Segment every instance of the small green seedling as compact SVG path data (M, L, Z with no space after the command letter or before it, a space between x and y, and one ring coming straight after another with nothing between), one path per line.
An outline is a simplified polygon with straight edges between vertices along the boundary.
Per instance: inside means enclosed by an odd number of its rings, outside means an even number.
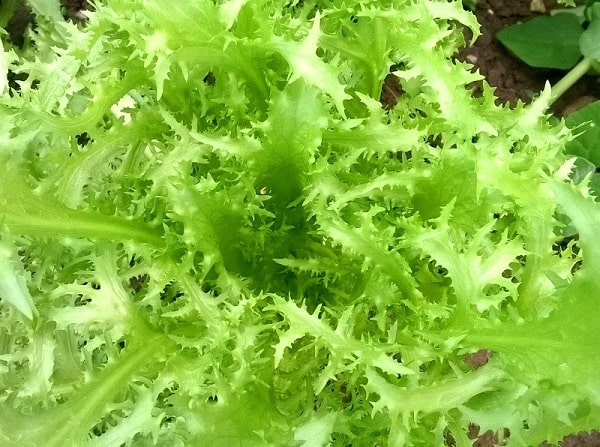
M496 34L496 38L517 57L532 67L571 70L552 89L552 103L557 99L592 68L597 68L600 64L600 3L595 0L588 0L585 6L557 11L554 15L536 17L526 22L512 25L503 29Z

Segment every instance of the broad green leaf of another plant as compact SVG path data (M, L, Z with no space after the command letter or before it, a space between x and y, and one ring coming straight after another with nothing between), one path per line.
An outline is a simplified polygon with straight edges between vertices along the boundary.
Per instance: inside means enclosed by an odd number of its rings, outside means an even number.
M587 29L581 34L580 39L580 49L582 54L586 57L588 57L596 61L600 61L600 19L596 19L590 23Z
M600 3L596 0L589 0L586 2L587 6L585 9L585 14L584 14L587 21L592 22L597 20L600 19Z
M496 38L507 48L527 64L534 67L545 68L568 69L574 66L581 57L579 46L579 40L583 30L577 17L571 14L560 13L553 16L540 16L523 23L512 25L503 29L496 34Z

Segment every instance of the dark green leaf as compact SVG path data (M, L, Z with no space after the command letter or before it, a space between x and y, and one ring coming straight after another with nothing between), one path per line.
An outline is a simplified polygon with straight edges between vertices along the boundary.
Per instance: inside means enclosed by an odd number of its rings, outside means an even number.
M507 48L527 64L534 67L565 69L569 69L575 65L580 58L579 40L583 30L577 17L572 14L561 13L553 16L541 16L524 23L516 24L503 29L496 34L496 38Z
M600 174L596 172L596 165L584 158L577 157L570 177L575 184L578 184L587 178L589 181L588 185L591 191L596 197L600 197ZM566 235L570 230L573 234L577 233L571 225L568 225L560 234Z
M16 0L4 0L0 5L0 27L5 28L10 21L16 9L17 4Z
M566 118L566 125L580 135L572 141L568 143L566 147L567 153L584 158L592 163L596 166L600 166L600 100L593 103L573 113Z
M595 172L596 166L585 158L577 157L571 174L571 178L574 183L578 184L586 178Z
M596 173L595 173L591 176L590 180L589 187L591 191L595 197L600 198L600 174Z

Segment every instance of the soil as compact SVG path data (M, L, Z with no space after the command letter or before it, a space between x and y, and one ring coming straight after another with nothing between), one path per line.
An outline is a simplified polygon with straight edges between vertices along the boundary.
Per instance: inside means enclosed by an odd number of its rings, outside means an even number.
M457 57L474 65L495 89L497 102L514 106L520 101L528 103L543 89L546 82L555 83L565 74L561 71L536 69L529 67L514 57L494 39L494 34L505 26L529 19L533 16L546 13L556 6L556 0L479 0L475 13L481 26L481 35L473 45L460 51ZM584 77L553 105L552 112L557 116L562 117L600 98L600 76L589 75ZM11 40L18 45L22 44L25 30L33 22L33 16L27 8L24 0L19 0L13 18L7 27ZM473 447L491 447L503 445L510 441L510 433L494 433L490 431L481 434L478 426L470 425L468 435L473 441ZM600 431L575 434L566 437L558 444L562 447L600 447ZM61 0L65 13L65 17L75 22L85 22L85 16L80 12L91 8L87 0ZM402 91L395 77L389 76L386 80L380 100L385 108L393 106ZM465 359L468 364L474 368L482 367L493 353L483 350ZM449 436L446 440L446 445L453 446L453 441ZM538 447L555 447L547 443L543 443ZM474 89L476 94L482 88L476 85Z

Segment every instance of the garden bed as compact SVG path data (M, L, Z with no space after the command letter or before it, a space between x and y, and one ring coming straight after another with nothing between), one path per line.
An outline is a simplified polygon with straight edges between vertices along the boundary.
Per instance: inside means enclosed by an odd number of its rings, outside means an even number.
M547 80L554 84L563 74L559 72L530 69L507 53L493 38L495 32L505 26L527 18L550 8L550 4L538 4L534 7L528 2L511 2L507 6L500 0L480 1L477 10L477 17L482 26L482 35L473 46L462 50L459 57L477 66L492 86L496 87L496 94L499 102L515 106L518 101L530 102L541 90ZM554 113L558 116L564 116L600 97L600 84L597 77L589 76L584 78L553 106ZM593 433L585 435L574 435L567 438L562 445L571 447L600 445L600 434ZM478 427L473 425L467 435L480 447L495 445L501 441L495 434L488 432L483 434L479 433ZM397 97L402 94L399 83L390 77L383 90L381 101L387 106L391 106ZM15 43L21 39L23 28L32 18L21 8L10 28ZM69 16L77 22L83 19L79 12L86 2L65 2ZM169 284L162 293L174 302L180 297L178 292L169 297ZM473 369L484 363L488 357L473 365ZM203 285L203 292L212 292L211 287ZM451 437L446 437L446 443L451 446L453 442ZM315 400L315 412L318 405ZM510 438L510 433L506 433L506 437ZM269 189L264 188L265 195ZM432 147L437 143L431 142ZM478 87L474 85L476 93ZM350 401L352 396L348 393Z

